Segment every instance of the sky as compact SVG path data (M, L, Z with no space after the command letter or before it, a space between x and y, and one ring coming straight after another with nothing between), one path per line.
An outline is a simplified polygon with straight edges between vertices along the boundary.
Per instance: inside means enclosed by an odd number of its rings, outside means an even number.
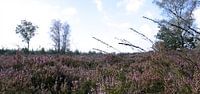
M26 47L26 44L23 42L21 37L15 33L16 26L23 20L31 21L31 22L39 27L36 32L36 35L31 39L30 44L30 48L35 50L43 48L48 49L53 49L53 43L50 37L50 29L53 19L59 19L63 22L67 22L70 26L70 49L74 51L77 49L82 52L93 51L93 48L100 49L109 52L136 52L140 50L136 49L133 50L129 47L118 44L120 41L117 39L125 39L133 44L145 49L146 50L151 50L152 44L144 39L139 35L129 29L129 28L133 28L137 30L145 35L154 41L156 41L155 36L158 31L157 24L154 23L143 18L143 15L153 19L160 19L161 11L156 5L152 3L152 0L0 0L0 35L0 48L18 49ZM92 38L93 36L111 45L117 49L113 49ZM200 10L195 12L195 16L199 25L200 22L200 17L196 15L200 14Z

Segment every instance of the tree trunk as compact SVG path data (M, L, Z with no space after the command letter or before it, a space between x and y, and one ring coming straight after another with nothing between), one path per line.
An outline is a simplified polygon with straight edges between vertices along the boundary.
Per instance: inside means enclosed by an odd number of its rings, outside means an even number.
M60 51L60 38L58 41L58 54Z
M29 40L27 43L28 47L28 52L29 50Z

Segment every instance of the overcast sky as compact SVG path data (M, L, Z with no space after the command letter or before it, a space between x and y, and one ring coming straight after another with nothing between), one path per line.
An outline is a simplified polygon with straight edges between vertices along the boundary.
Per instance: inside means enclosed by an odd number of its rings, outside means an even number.
M135 33L129 29L130 27L135 29L139 31L147 36L153 40L155 40L155 36L158 30L157 25L147 20L142 18L142 16L146 16L155 19L159 19L161 13L159 8L152 3L152 0L0 0L0 46L6 48L22 48L26 46L21 40L20 36L15 34L15 29L18 23L19 25L21 20L25 20L30 21L34 24L39 26L36 36L31 39L30 44L30 49L39 49L43 47L47 49L53 48L51 38L49 37L49 33L52 19L59 19L63 21L63 22L67 21L71 27L70 40L70 48L73 50L77 49L86 52L92 50L92 48L96 48L110 52L116 52L116 50L112 49L93 39L92 36L100 39L116 48L122 52L129 52L138 51L137 49L133 50L129 47L126 47L118 44L119 40L115 39L116 37L121 39L125 39L131 42L132 44L137 45L147 50L151 49L152 44L145 40ZM200 21L200 16L199 18L200 11L195 12L198 24Z

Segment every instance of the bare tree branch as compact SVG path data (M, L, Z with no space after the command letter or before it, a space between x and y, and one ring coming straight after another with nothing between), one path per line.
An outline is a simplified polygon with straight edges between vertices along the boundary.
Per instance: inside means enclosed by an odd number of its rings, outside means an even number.
M131 30L145 38L145 40L147 40L153 44L155 43L153 41L143 34L132 28L129 29Z
M174 27L181 29L185 31L193 36L194 36L194 34L190 32L186 29L171 23L167 22L166 23ZM158 21L152 19L144 16L142 17L155 23L156 23L161 26L166 26L164 25ZM200 32L199 32L192 28L190 28L191 30L198 34L200 34ZM199 41L200 39L200 38L196 37Z
M185 19L175 13L170 9L167 9L168 11L172 13L172 14L178 18L179 18L185 22L187 22ZM187 26L188 28L198 34L200 34L200 32L199 32L190 26Z
M114 38L124 43L130 44L133 45L132 43L124 39L120 39L116 37ZM133 51L134 49L134 47L130 46Z
M108 54L108 52L95 48L92 49L100 52L103 53Z
M133 44L121 43L117 43L119 44L127 46L130 46L141 50L145 52L146 52L144 49L138 46L132 45Z
M119 52L121 52L121 51L108 44L101 40L95 37L91 37L96 40L109 47Z

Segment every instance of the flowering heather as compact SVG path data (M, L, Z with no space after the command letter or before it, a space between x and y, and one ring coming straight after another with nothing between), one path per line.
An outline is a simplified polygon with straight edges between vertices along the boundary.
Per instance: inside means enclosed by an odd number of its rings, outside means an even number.
M197 53L190 51L179 52L175 51L170 51L166 52L165 51L161 52L148 52L144 53L124 54L120 54L116 55L112 54L108 54L78 55L72 55L74 56L66 55L25 55L21 54L11 55L0 55L0 93L4 93L8 94L17 93L30 94L28 93L61 94L127 94L143 94L147 93L158 94L172 94L176 93L181 94L196 94L200 93L200 53Z

